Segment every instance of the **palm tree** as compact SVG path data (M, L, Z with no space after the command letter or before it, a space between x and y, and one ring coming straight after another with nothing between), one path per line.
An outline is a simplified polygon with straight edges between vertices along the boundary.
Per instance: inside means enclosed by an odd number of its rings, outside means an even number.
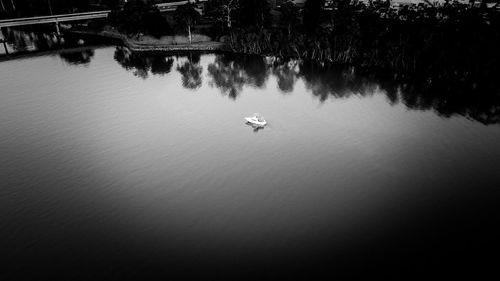
M5 6L3 2L3 0L0 0L0 4L2 8L2 11L5 11Z

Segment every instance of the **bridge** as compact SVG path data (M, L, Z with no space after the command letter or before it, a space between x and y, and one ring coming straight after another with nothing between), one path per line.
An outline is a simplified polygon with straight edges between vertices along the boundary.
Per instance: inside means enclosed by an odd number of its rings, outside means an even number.
M0 20L0 27L7 27L29 25L52 23L56 24L57 33L59 34L59 23L62 22L84 20L104 18L107 18L109 13L112 11L106 10L104 11L100 11L80 13L66 14L55 15L23 18L17 18Z
M28 25L41 24L51 23L55 23L58 30L58 23L62 22L84 20L104 18L107 18L111 10L103 10L105 11L100 11L79 13L65 14L35 17L19 18L0 20L0 27L7 27ZM175 11L176 8L191 1L178 1L176 2L164 3L160 3L155 5L159 10L161 12ZM209 0L198 0L197 3L206 2Z
M64 14L45 16L32 17L20 18L16 18L0 20L0 43L3 43L7 53L6 43L3 37L1 30L2 27L8 27L41 24L54 23L56 27L57 34L60 34L59 23L64 22L95 19L107 18L111 10L105 10L101 11L87 12L80 13ZM181 1L166 3L160 3L155 5L160 12L164 12L175 11L177 7L188 3L193 1L188 0L186 1ZM195 3L207 2L209 0L199 0ZM201 13L203 9L197 9Z

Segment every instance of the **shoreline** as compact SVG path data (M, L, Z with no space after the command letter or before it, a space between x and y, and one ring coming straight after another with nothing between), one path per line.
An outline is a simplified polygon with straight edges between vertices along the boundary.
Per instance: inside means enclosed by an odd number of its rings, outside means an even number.
M148 42L142 42L134 40L129 38L125 35L117 32L105 31L98 32L88 31L80 31L82 30L75 31L71 30L67 33L98 36L121 41L123 44L125 46L134 52L156 52L179 51L228 51L229 49L225 43L214 41L200 42L189 44L167 44L159 42L158 43Z
M69 35L79 35L93 37L99 37L103 39L107 39L109 43L113 40L115 44L121 44L133 52L145 53L166 52L176 53L177 52L188 52L192 51L199 52L220 52L247 55L254 55L264 57L274 55L268 54L249 53L238 51L232 48L225 43L214 41L199 42L190 44L167 44L159 41L156 43L153 41L143 42L132 39L121 33L113 31L76 30L69 29L63 32ZM18 58L37 56L53 53L58 53L103 46L100 43L95 45L74 47L69 49L61 48L36 52L17 53L4 56L0 56L0 62ZM323 64L332 64L342 66L353 66L364 72L364 71L377 69L374 67L368 67L346 63L299 58L295 58L299 60L315 62ZM377 70L386 74L394 74L393 72L380 69ZM280 56L286 58L294 58L294 56ZM406 75L402 73L398 74L404 77Z

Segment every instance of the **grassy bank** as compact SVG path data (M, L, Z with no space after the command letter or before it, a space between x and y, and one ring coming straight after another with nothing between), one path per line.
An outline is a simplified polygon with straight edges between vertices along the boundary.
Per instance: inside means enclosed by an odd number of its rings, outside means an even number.
M131 51L138 52L167 51L207 51L228 50L227 45L223 43L209 40L209 38L205 36L199 38L195 36L192 43L188 43L188 40L186 36L164 36L159 38L155 38L150 36L142 36L140 37L136 36L131 38L124 34L117 31L109 30L98 31L88 30L75 30L69 32L77 34L94 35L118 40L122 42L124 46L128 47Z

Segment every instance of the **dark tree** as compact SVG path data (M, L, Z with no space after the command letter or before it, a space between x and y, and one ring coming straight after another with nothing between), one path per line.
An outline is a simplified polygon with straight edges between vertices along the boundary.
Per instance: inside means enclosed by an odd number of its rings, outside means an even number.
M320 25L321 21L320 20L322 16L323 8L325 0L307 0L304 7L303 22L304 26L306 30L306 33L310 34L314 34L317 30Z
M178 7L177 8L175 12L175 18L178 23L182 25L186 29L188 33L189 42L191 45L192 41L192 28L200 18L200 15L196 9L194 4L188 2L188 3Z
M215 20L220 23L227 28L231 29L235 20L235 14L239 8L239 0L215 0L207 2L207 14Z
M134 35L140 33L149 34L155 37L159 38L164 35L171 34L172 31L165 18L161 14L157 8L151 4L146 3L140 0L131 0L124 5L123 9L112 12L109 21L113 25L120 31L129 35Z
M291 35L291 31L292 29L297 27L300 23L300 15L298 7L295 5L293 1L289 0L281 4L281 8L280 10L281 12L280 23L285 26L289 36Z
M102 2L107 8L112 9L116 9L120 7L122 1L120 0L103 0Z
M240 5L238 23L243 27L255 27L261 29L270 25L270 13L269 15L270 7L268 1L256 0L243 0L245 1L240 1Z

